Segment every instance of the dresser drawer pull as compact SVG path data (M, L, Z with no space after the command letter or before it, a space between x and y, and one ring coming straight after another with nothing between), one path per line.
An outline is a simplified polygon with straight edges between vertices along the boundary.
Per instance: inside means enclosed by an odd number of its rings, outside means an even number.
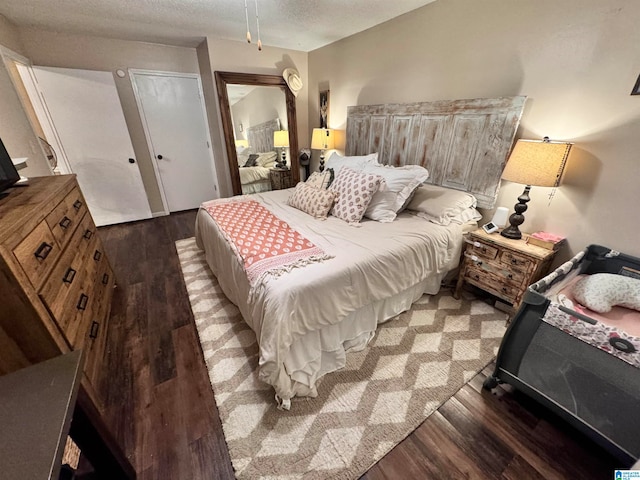
M503 288L501 289L503 293L507 293L508 291L509 290L505 287L501 287Z
M108 273L104 273L102 279L102 284L106 285L107 284L108 284L109 279L109 275Z
M89 239L92 237L93 233L91 230L87 229L82 237L88 240Z
M102 253L98 250L96 250L93 257L95 261L99 261L101 259Z
M514 277L513 278L513 274L510 273L507 275L507 279L508 278L512 280Z
M73 268L69 267L63 278L63 282L71 284L72 283L77 272Z
M42 242L42 243L38 248L34 254L37 259L41 260L45 260L52 250L53 246L52 245L47 243L48 242Z
M88 302L89 297L85 294L81 294L79 301L77 305L77 309L82 311L85 310Z
M71 225L72 221L66 216L59 222L59 226L64 229L66 229Z
M83 203L79 200L76 200L73 205L73 207L77 210L78 210L82 207Z
M99 331L100 324L98 322L94 321L93 321L91 326L90 329L89 337L92 339L96 339L98 335Z

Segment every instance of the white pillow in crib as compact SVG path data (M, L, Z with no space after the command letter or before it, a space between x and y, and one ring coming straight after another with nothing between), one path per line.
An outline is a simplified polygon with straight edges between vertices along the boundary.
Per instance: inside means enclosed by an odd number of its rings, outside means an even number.
M610 311L613 306L621 306L640 311L640 279L633 278L615 274L603 273L588 275L576 282L572 290L573 296L579 303L592 310L599 313L606 313Z

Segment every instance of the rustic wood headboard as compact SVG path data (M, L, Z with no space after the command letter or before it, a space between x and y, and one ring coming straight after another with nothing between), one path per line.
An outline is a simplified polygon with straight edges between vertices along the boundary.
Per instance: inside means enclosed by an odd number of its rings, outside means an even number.
M348 108L345 155L364 155L378 151L380 163L397 166L408 165L421 165L429 171L429 183L467 191L477 197L479 208L494 208L501 175L511 148L521 116L526 96L462 100L440 101L418 103L352 106Z
M274 131L280 130L280 119L274 119L263 123L256 125L247 128L247 139L252 150L255 153L267 152L274 151Z

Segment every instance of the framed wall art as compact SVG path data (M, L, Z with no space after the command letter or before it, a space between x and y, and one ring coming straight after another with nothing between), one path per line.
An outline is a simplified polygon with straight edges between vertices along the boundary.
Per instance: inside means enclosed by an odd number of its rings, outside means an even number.
M319 96L320 124L320 128L328 128L329 118L329 90L319 92Z

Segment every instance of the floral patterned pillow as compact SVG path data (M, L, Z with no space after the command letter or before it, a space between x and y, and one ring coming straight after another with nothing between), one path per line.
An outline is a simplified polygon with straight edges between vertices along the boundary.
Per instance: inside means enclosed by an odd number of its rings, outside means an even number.
M384 179L378 175L356 171L348 167L343 167L327 191L336 192L337 196L336 201L331 212L331 214L349 223L358 223L362 218L368 206Z
M312 187L303 182L297 184L293 193L288 200L289 205L306 213L316 218L326 218L333 204L336 195L335 192L324 189Z
M305 183L313 187L326 189L330 186L334 179L334 173L333 169L327 169L322 172L313 172L306 181Z

